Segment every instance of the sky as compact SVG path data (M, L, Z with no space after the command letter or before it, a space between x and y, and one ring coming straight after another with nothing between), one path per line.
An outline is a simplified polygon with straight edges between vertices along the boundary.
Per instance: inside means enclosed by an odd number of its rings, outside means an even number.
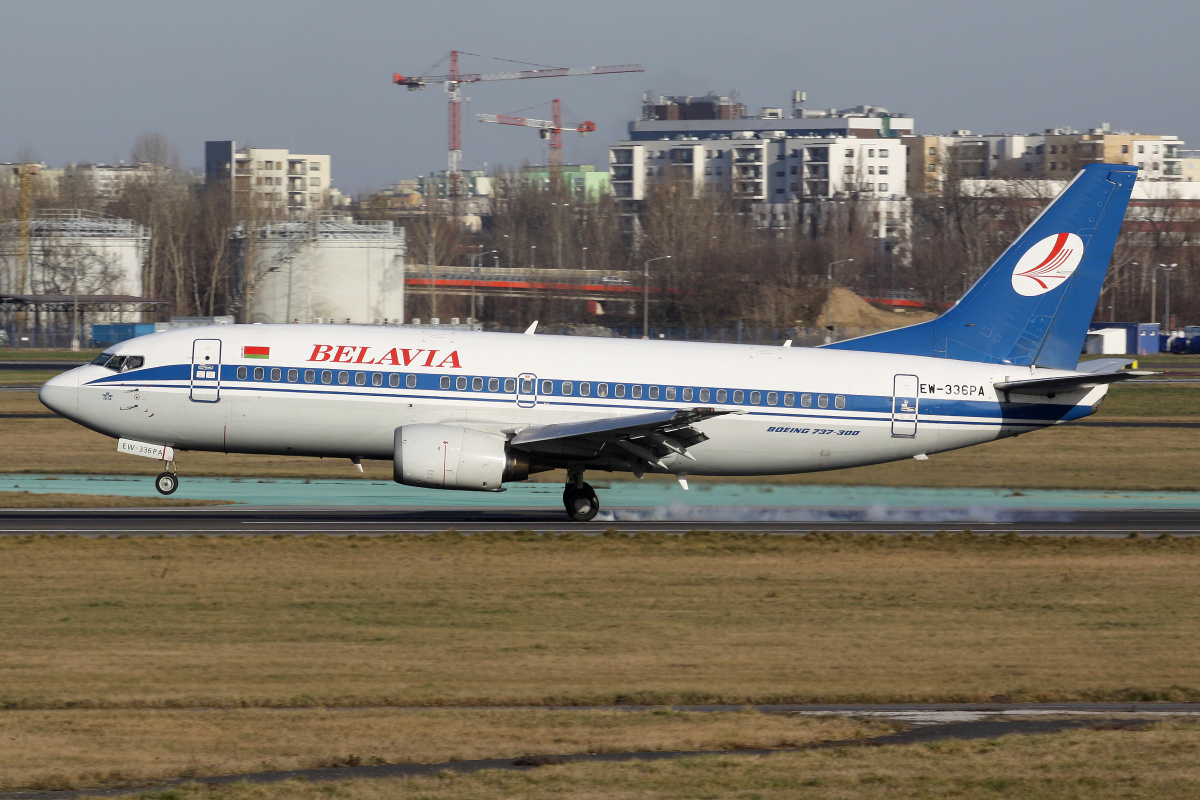
M1200 105L1196 97L1196 4L1187 0L820 0L493 0L489 2L382 0L0 0L0 162L34 158L52 165L127 161L134 141L143 131L161 134L177 148L183 167L201 168L206 139L332 155L333 186L352 196L446 168L447 97L439 84L414 92L392 84L391 75L445 74L446 64L429 71L453 49L482 56L462 56L462 71L491 72L528 68L511 61L570 67L639 63L645 73L477 83L463 89L463 167L490 169L545 162L544 142L533 129L479 123L478 112L549 118L549 101L561 98L567 121L595 121L598 130L586 137L564 133L566 162L606 164L608 147L625 137L629 121L638 118L643 90L672 95L738 92L752 113L765 106L789 108L792 89L805 90L811 109L874 105L914 117L918 132L1030 133L1057 126L1085 130L1108 121L1113 129L1182 136L1188 149L1200 149Z

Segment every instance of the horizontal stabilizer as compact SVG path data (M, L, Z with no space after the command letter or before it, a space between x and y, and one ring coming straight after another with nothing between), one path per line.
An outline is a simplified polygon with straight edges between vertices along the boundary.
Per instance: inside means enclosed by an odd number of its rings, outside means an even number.
M1139 377L1159 374L1154 372L1144 371L1121 370L1105 372L1099 371L1080 374L1046 378L998 382L994 384L996 389L1012 394L1017 394L1053 397L1059 394L1089 389L1099 385L1109 384Z

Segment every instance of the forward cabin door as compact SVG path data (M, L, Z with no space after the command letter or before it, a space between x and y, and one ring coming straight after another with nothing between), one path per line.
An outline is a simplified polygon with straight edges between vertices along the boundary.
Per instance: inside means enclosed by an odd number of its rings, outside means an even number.
M893 437L903 437L908 438L915 437L917 432L918 416L919 385L917 376L898 374L894 376L894 389L893 393L891 427Z
M190 397L192 401L213 403L220 402L221 340L217 339L194 339L191 370L191 384Z

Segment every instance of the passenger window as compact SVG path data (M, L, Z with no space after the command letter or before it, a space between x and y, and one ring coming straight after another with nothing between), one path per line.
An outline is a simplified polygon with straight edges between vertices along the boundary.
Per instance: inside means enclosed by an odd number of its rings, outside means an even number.
M448 376L441 376L439 380L439 387L442 389L449 389L451 384L450 377Z
M648 395L649 399L653 400L657 400L659 397L659 386L650 386L649 388Z
M521 394L532 394L534 389L534 384L532 379L524 378L521 381Z
M685 401L693 401L693 390L691 387L683 388L682 399Z
M608 384L604 383L600 383L597 388L597 395L600 397L608 397L609 388Z
M236 373L237 379L242 380L247 379L248 375L248 368L244 366L239 366Z
M371 379L372 385L378 387L383 385L383 379L384 377L382 373L373 373Z
M676 399L676 388L672 386L670 387L666 387L665 392L665 399L670 401Z
M805 408L811 407L812 403L812 399L810 394L805 393L801 395L801 406Z
M484 385L484 379L481 377L473 377L472 380L472 391L483 391Z
M844 409L846 405L845 397L840 395L835 396L835 409Z
M639 385L632 386L631 395L632 399L641 399L643 394L643 387Z
M270 374L270 379L273 381L280 381L282 374L281 369L277 368L272 368Z
M775 392L769 392L767 396L767 405L774 406L778 405L778 394Z
M750 396L752 405L759 405L761 401L761 393L758 391L752 391Z
M795 399L793 393L785 393L784 398L784 405L790 407L794 406Z
M345 371L338 371L338 383L341 385L347 385L349 382L349 373Z
M614 388L614 394L616 398L624 398L626 395L626 386L623 384L617 384Z
M570 396L573 392L573 381L563 381L562 386L562 395Z
M823 394L818 396L818 407L823 409L828 407L828 396Z
M289 369L287 375L287 381L291 383L298 382L299 374L298 369Z
M744 400L744 392L741 390L735 390L733 394L733 402L736 404L742 404Z
M400 375L397 373L393 373L389 375L388 381L390 388L398 388L400 385Z
M315 382L316 375L314 370L306 370L304 374L304 382L310 384Z
M700 402L708 402L710 399L710 390L706 388L702 388L699 393L699 398Z
M363 387L366 383L366 374L362 372L357 372L355 375L355 384Z
M258 367L253 369L253 379L256 381L260 381L264 379L265 375L265 371L263 367Z
M406 387L409 388L416 388L418 380L416 374L408 374L405 379Z
M541 393L544 395L553 395L553 381L549 380L543 380L542 382Z
M716 393L716 401L719 403L725 403L728 397L727 390L723 389L719 389Z
M323 370L321 374L321 380L322 384L330 384L332 381L332 372L328 370Z
M493 377L488 379L488 392L498 392L500 387L500 382L498 378Z
M580 396L590 396L591 392L591 388L590 383L586 382L580 382Z
M516 389L516 380L512 378L509 378L504 380L504 391L507 393L515 393Z
M467 378L464 376L458 376L455 381L455 389L461 391L467 389Z

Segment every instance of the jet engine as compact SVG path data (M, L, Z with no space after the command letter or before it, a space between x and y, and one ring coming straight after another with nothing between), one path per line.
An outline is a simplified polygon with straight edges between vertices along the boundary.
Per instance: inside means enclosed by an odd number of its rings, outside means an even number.
M485 491L500 491L503 482L528 478L530 470L528 455L511 449L505 437L451 425L433 424L412 424L396 428L394 436L394 480L400 484L430 488Z

